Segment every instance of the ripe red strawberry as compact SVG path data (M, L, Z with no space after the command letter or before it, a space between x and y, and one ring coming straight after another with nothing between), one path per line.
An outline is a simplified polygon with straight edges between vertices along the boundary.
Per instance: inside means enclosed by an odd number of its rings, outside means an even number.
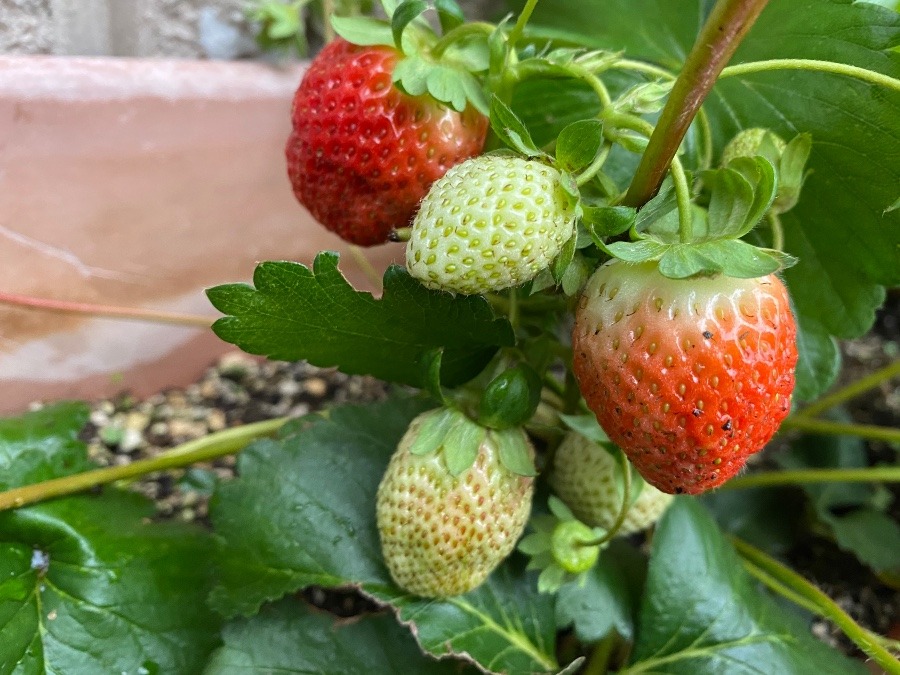
M619 445L648 482L664 492L695 494L716 487L737 473L750 455L760 450L771 438L789 412L797 356L796 329L786 289L775 275L750 280L725 277L673 280L662 276L654 263L631 265L614 260L600 268L589 281L578 307L573 335L574 367L585 400L610 438Z
M534 483L533 477L517 474L507 468L502 461L504 445L514 444L533 457L533 450L524 432L519 427L500 431L481 428L458 413L438 408L414 419L392 457L377 493L376 512L384 559L394 581L405 590L426 597L443 597L461 594L478 587L512 551L523 531L530 513ZM477 435L468 467L454 475L449 468L457 462L447 456L458 450L462 435L470 437Z
M461 114L427 96L410 97L392 85L392 73L401 53L388 46L358 46L338 38L324 48L309 67L294 97L292 113L293 130L286 147L288 173L297 199L327 228L351 243L367 246L385 242L391 229L408 226L418 204L432 183L454 165L481 152L487 128L487 118L470 107Z

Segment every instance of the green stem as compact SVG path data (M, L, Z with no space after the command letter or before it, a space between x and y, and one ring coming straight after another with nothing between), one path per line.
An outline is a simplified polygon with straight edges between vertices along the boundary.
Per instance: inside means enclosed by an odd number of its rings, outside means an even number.
M532 14L538 3L538 0L527 0L525 5L508 37L509 48L513 50L518 41L521 37L528 22Z
M834 422L797 416L790 416L782 424L782 429L794 429L827 435L852 435L871 440L883 441L891 443L900 443L900 428L883 427L881 426Z
M104 305L39 298L12 293L0 292L0 305L9 305L23 308L102 318L131 320L179 325L189 327L209 328L216 318L139 308Z
M578 542L582 546L590 547L597 546L601 546L609 541L616 536L621 528L631 506L631 464L622 454L620 457L624 480L623 497L621 507L616 519L607 532L602 536L596 539L584 542Z
M691 205L691 200L690 187L683 166L677 156L672 159L671 168L671 173L674 184L676 196L679 219L679 239L681 243L690 243L693 238L693 217Z
M878 386L883 382L900 376L900 359L862 378L853 382L831 394L810 405L793 415L794 418L812 418L838 405L854 398Z
M615 632L612 632L597 643L591 653L588 661L581 675L604 675L609 672L608 667L613 650L616 645L617 639Z
M819 483L844 482L900 482L900 467L894 466L880 466L876 467L836 469L810 469L782 470L761 472L733 478L722 486L723 490Z
M56 497L72 494L117 481L139 477L150 473L178 468L232 454L242 450L249 442L274 434L289 418L278 418L271 420L244 425L219 432L188 442L152 458L137 461L127 465L102 468L13 489L0 493L0 511L14 508Z
M642 207L657 191L693 119L720 73L766 4L768 0L719 0L703 27L678 77L626 195L625 205Z
M349 252L355 263L374 289L382 289L382 280L381 276L358 245L350 245Z
M479 36L490 36L497 27L487 22L473 22L462 24L453 29L439 39L430 50L431 54L434 58L439 58L449 47L470 37Z
M597 155L589 166L580 174L575 179L576 184L579 188L584 185L594 178L600 170L609 156L612 146L608 143L604 143Z
M784 241L783 227L779 215L773 211L770 210L767 214L767 218L772 234L772 248L779 251L783 251Z
M603 109L610 107L612 103L611 97L607 88L600 78L599 78L589 69L575 62L570 62L565 67L572 75L588 84L596 94L601 103Z
M334 0L322 0L322 5L325 43L330 43L335 37L335 32L331 20L335 13Z
M887 651L879 642L872 639L868 631L859 625L829 597L801 576L783 565L760 550L737 538L732 538L732 542L741 557L754 565L791 592L818 608L819 613L833 623L866 654L874 660L889 674L900 675L900 662Z
M860 80L900 92L900 79L896 78L863 68L836 62L806 59L773 59L763 61L743 63L724 68L720 74L720 79L729 77L769 71L786 70L801 70L841 75Z
M516 288L512 288L509 292L508 319L511 326L514 330L518 327L519 319L519 295Z

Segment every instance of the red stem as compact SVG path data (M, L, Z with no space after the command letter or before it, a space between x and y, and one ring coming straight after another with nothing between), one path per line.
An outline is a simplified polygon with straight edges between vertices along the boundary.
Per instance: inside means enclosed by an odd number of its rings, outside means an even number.
M693 119L718 77L769 0L719 0L702 29L675 84L624 200L625 205L640 207L655 195Z
M0 304L15 306L30 309L114 319L134 320L147 322L172 324L192 327L209 328L215 318L138 308L112 306L39 298L0 291Z

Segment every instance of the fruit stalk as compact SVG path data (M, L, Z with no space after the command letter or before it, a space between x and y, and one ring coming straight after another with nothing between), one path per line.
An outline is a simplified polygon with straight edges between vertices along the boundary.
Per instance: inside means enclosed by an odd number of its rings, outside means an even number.
M732 537L732 542L740 556L762 571L765 576L757 577L764 581L767 576L818 608L818 612L837 626L864 652L874 660L888 673L900 674L900 662L875 640L830 598L799 575L758 549L739 539Z
M273 435L289 418L277 418L221 431L183 444L153 458L137 461L127 465L102 468L9 490L0 494L0 511L16 508L48 499L72 494L117 481L134 478L155 472L178 468L239 452L254 440Z
M829 395L804 408L794 415L795 418L812 418L838 405L854 398L877 386L886 381L900 376L900 359L862 378L851 383Z
M900 482L900 467L883 466L877 467L846 469L815 469L770 471L737 477L722 486L723 490L803 484L837 482Z
M675 154L694 117L723 69L769 0L719 0L702 29L675 84L628 191L624 203L630 206L641 207L656 193Z
M825 420L811 419L804 417L788 417L782 424L783 429L796 429L813 433L833 435L853 435L868 439L896 443L900 442L900 429L873 425L852 424L833 422Z

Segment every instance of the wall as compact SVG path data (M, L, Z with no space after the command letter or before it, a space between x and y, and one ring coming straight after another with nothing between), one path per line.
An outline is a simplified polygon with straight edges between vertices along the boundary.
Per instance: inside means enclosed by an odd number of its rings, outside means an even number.
M0 54L45 54L94 56L193 57L233 58L255 55L256 49L252 36L254 28L245 21L244 10L251 0L0 0ZM461 3L469 16L487 16L503 12L503 0L465 0Z

